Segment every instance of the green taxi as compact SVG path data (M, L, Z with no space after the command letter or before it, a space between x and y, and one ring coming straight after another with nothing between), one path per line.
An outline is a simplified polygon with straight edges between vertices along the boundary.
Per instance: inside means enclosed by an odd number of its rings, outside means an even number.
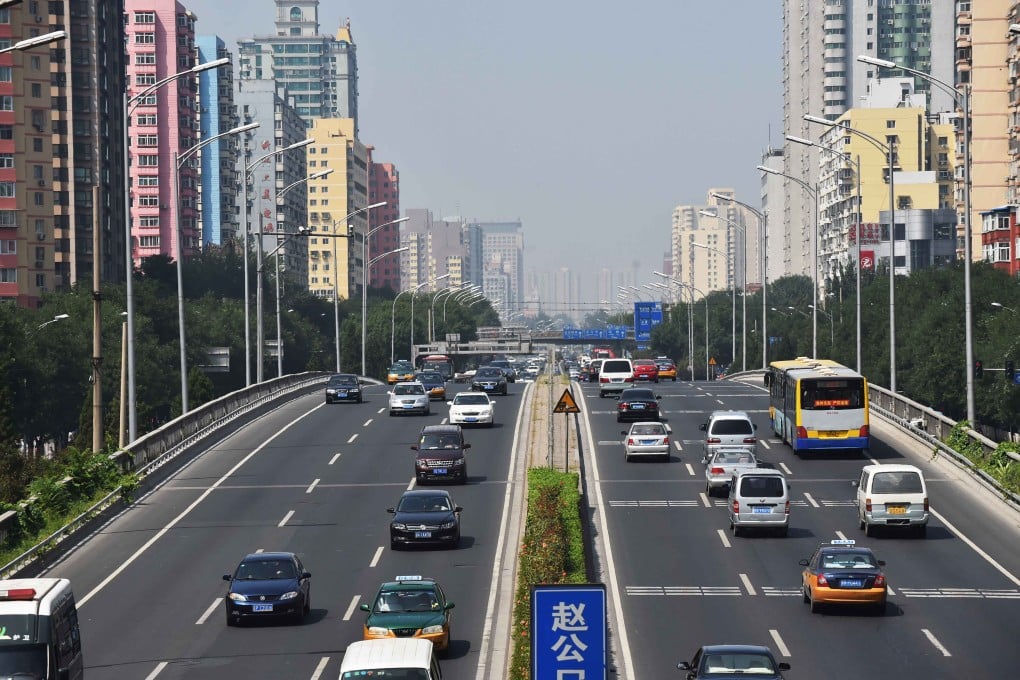
M386 582L381 585L372 605L364 604L359 608L368 613L364 626L364 640L413 637L431 640L437 652L444 652L449 648L451 615L450 610L454 608L454 603L447 600L442 588L433 579L420 576L397 576L394 581Z

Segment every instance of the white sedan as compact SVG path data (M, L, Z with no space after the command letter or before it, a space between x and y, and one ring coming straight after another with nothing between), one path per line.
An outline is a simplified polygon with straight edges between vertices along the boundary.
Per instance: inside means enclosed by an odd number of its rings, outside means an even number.
M491 427L494 421L494 413L495 403L485 392L463 391L456 394L453 400L447 402L449 409L449 423L465 425L476 424L485 424Z
M418 413L427 417L430 413L430 398L428 393L420 382L397 382L388 394L389 400L388 407L390 417L402 413Z
M620 431L627 437L623 440L627 462L637 456L657 456L669 461L670 442L669 438L670 430L669 426L660 422L649 421L633 423L629 430Z

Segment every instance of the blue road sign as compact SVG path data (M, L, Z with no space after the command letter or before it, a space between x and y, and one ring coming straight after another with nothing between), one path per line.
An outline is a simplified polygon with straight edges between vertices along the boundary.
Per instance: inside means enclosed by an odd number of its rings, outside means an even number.
M661 302L655 302L642 301L634 303L634 323L635 341L647 343L650 339L651 328L661 323L663 319Z
M578 340L582 339L582 330L574 328L563 328L563 340Z
M532 677L536 680L604 680L607 676L607 615L606 592L604 584L533 585L531 593L531 619Z
M1013 380L1014 384L1020 385L1020 372L1018 372L1014 374Z

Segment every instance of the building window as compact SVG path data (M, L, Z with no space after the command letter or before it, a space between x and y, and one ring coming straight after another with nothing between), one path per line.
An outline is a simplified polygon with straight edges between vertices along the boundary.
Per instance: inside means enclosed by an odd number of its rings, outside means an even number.
M160 236L141 236L139 239L139 243L140 247L151 248L158 248L160 245Z
M141 33L136 33L134 37L135 44L155 44L155 33L147 32Z
M16 246L17 242L15 239L0 239L0 255L5 255L16 254L17 250Z
M150 86L156 84L156 75L153 73L140 73L135 75L135 83L140 86Z
M155 53L136 53L134 61L135 65L156 65L156 57Z
M143 216L139 218L139 225L142 227L160 227L160 220L159 216Z
M143 175L138 177L138 187L159 187L159 180L158 176L152 175Z
M42 89L40 83L31 83L31 96L34 98L42 98Z
M0 154L0 168L14 168L14 154Z
M139 135L137 139L139 147L156 147L158 144L158 135Z
M138 158L139 162L139 166L144 167L158 167L159 163L159 159L158 155L139 155Z
M0 226L5 227L17 227L18 225L17 219L18 213L17 211L9 210L0 211Z
M0 182L0 198L10 198L15 196L15 182Z
M0 66L0 82L12 82L12 66Z
M159 195L143 195L139 197L139 207L159 207Z
M137 116L137 126L151 126L155 127L157 124L157 114L141 114Z
M37 206L44 206L44 194L41 192L34 192L34 204Z
M134 22L137 24L155 24L155 12L149 11L139 11L134 13Z
M14 111L14 100L13 96L9 95L5 95L0 98L0 110L5 111Z

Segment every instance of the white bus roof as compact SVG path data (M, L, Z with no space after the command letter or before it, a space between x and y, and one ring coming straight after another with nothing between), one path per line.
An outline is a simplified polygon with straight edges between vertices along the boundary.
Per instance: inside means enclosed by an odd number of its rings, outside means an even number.
M57 578L29 578L27 579L6 579L0 580L0 613L11 614L22 614L47 615L52 614L52 604L60 597L71 591L70 580Z
M417 638L397 638L393 639L365 640L354 642L348 645L341 664L341 673L352 671L365 671L398 668L416 668L429 669L432 659L433 643L429 640Z

